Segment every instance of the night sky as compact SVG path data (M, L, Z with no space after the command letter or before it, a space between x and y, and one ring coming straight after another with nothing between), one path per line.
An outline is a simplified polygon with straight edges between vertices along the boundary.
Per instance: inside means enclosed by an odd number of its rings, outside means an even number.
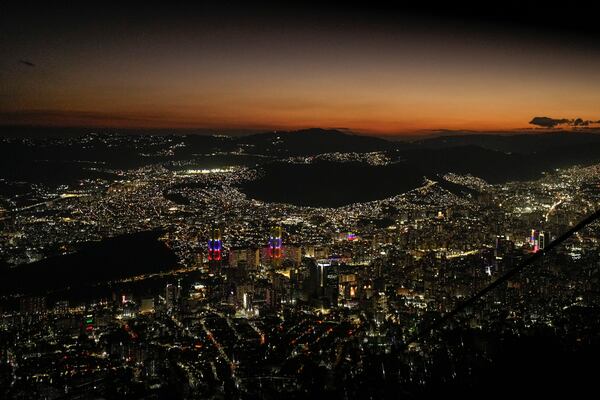
M267 4L178 7L173 8L149 6L108 7L101 4L44 9L34 5L3 6L0 16L0 124L71 126L171 128L207 128L224 131L246 129L348 128L353 131L381 135L416 133L442 129L492 131L530 129L533 116L600 121L600 41L593 13L581 8L540 8L504 5L491 12L467 7L451 7L434 10L399 8L383 4L366 7L323 7L311 2L273 6Z

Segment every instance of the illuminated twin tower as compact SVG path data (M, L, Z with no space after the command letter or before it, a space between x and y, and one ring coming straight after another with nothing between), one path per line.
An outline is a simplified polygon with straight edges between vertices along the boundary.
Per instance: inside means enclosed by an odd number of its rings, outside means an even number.
M211 231L211 235L208 241L208 258L209 262L216 262L221 261L222 257L222 243L221 232L219 228L213 228Z
M212 269L217 269L220 265L223 256L222 251L223 251L221 229L212 227L208 244L208 257L209 264ZM280 226L276 226L271 229L267 250L270 263L273 267L279 266L281 262L283 254L282 237L282 229Z
M282 228L279 226L277 226L272 228L269 240L268 254L272 265L275 266L279 266L282 258Z

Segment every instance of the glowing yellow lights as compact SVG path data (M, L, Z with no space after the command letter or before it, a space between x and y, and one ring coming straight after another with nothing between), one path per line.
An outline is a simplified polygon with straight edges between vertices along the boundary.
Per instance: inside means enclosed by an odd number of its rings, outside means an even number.
M224 168L202 169L189 169L185 171L181 172L184 174L194 175L199 174L207 174L226 173L230 173L234 171L234 167L226 167L228 168Z

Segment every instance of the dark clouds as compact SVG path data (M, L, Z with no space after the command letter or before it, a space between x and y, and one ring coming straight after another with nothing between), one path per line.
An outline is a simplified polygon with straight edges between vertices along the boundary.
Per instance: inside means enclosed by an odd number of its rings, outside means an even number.
M575 127L587 127L592 124L596 124L600 123L600 120L584 120L581 118L568 119L564 118L559 119L555 118L545 117L535 117L528 123L535 126L546 128L553 128L560 125L565 125Z

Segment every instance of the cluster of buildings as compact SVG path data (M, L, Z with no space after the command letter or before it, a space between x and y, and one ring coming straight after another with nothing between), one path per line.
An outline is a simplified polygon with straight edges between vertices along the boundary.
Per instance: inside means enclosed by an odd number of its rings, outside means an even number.
M1 253L6 269L27 260L76 251L79 242L159 227L166 230L163 239L181 266L165 266L164 273L99 283L87 292L9 293L0 297L0 394L10 398L80 398L93 396L141 398L188 397L217 398L303 396L319 393L345 398L361 397L368 386L372 391L392 387L415 394L428 385L469 379L473 358L493 364L492 347L467 348L466 343L446 339L453 331L474 332L486 338L515 337L541 331L581 343L595 340L597 321L584 318L600 306L600 238L597 224L581 232L559 248L436 331L430 333L425 327L537 251L544 250L553 239L600 205L600 166L575 167L548 172L541 180L492 185L474 176L453 174L426 180L422 187L391 198L337 208L317 208L265 203L246 198L235 184L255 177L247 167L168 169L158 164L125 171L117 182L92 181L54 193L53 199L2 214ZM466 195L443 188L443 180L472 189Z

